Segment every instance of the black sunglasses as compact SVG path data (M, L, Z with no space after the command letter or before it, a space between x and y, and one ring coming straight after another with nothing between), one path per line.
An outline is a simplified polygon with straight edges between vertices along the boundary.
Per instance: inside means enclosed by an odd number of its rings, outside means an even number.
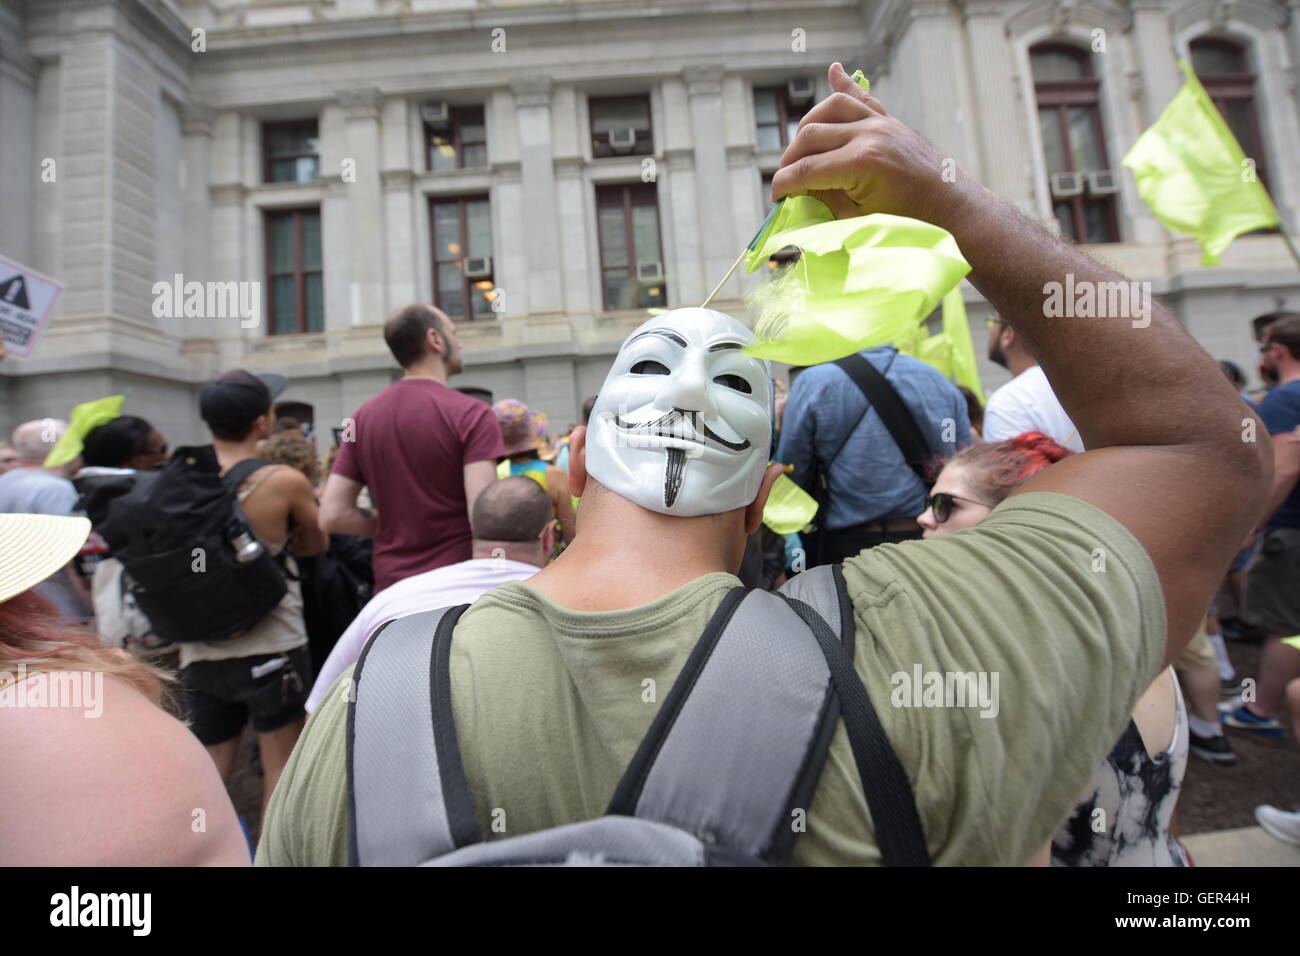
M930 494L925 501L925 510L933 510L936 521L940 524L946 523L950 518L954 501L964 501L988 508L992 507L979 502L944 492Z

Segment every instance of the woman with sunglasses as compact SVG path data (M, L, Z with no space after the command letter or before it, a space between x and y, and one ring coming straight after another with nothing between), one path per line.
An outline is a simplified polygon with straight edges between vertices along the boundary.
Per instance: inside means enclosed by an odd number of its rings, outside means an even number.
M1138 702L1131 722L1086 789L1072 814L1030 863L1057 866L1186 866L1190 860L1169 828L1187 760L1189 744L1186 709L1171 668L1166 668ZM1039 432L1027 432L1006 441L973 445L957 454L941 470L918 521L926 538L974 527L1033 474L1070 455L1070 451Z

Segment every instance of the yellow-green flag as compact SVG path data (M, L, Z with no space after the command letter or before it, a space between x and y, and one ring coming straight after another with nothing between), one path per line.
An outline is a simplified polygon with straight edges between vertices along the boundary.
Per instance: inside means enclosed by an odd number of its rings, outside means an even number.
M72 411L68 428L48 454L43 464L47 469L70 463L82 453L84 439L92 429L120 417L125 400L125 395L115 395L77 405Z
M1229 128L1186 61L1178 61L1187 81L1158 119L1137 141L1121 162L1134 172L1139 194L1155 214L1171 231L1191 235L1202 244L1202 265L1217 265L1220 255L1237 235L1279 224L1278 212Z
M809 524L818 509L817 501L787 476L783 474L779 476L773 486L763 513L763 521L770 529L779 534L788 534L800 531Z
M918 325L971 269L950 234L941 228L915 219L881 213L835 220L825 205L806 196L786 201L772 225L790 227L766 229L747 257L748 271L755 271L780 249L793 245L802 252L798 260L747 296L755 317L757 344L746 349L747 354L795 365L811 365L832 361L876 344L900 343L918 335Z
M955 383L969 388L982 403L984 401L965 304L959 286L954 288L943 298L942 309L943 331L939 334L926 338L914 352L899 345L900 350L930 364Z

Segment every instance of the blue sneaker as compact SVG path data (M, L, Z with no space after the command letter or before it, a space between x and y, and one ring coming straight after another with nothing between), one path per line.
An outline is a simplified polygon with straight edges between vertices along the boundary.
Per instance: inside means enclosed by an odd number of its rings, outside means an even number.
M1242 705L1224 715L1223 721L1224 725L1236 729L1250 732L1259 736L1274 737L1279 737L1283 735L1283 725L1276 719L1259 717L1251 713L1246 706Z

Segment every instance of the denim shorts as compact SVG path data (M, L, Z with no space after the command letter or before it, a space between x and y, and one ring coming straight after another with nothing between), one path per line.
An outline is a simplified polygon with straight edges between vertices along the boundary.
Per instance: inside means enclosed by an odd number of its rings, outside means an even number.
M287 652L213 661L196 661L179 672L185 690L190 727L204 745L210 746L236 738L250 718L256 733L268 733L279 729L306 715L304 705L311 688L312 674L309 649L305 645ZM267 671L264 665L287 658L286 662Z

